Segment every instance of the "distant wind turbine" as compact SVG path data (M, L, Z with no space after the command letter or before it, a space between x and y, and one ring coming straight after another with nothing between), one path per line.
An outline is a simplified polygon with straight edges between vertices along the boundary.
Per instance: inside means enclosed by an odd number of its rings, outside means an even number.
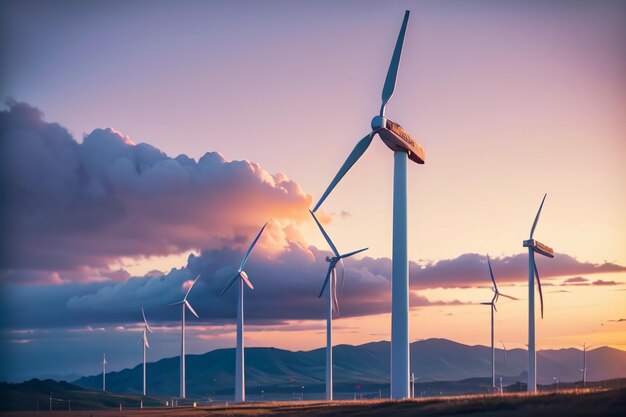
M202 275L198 275L189 287L184 297L181 301L169 304L169 306L182 305L181 337L181 344L180 367L180 398L185 399L186 397L186 374L185 351L185 314L187 308L196 318L200 318L199 317L187 299L191 290L200 277Z
M548 194L545 194L532 226L529 239L522 242L524 247L528 247L529 259L528 288L529 303L528 350L529 359L528 360L528 392L536 392L536 354L535 331L535 309L534 296L535 294L534 281L536 277L539 292L541 307L541 316L543 319L543 300L540 280L534 256L536 252L542 255L550 258L554 258L554 252L552 248L532 238L539 219L543 205Z
M229 280L221 291L219 295L223 295L239 277L238 301L237 312L237 330L236 353L235 386L235 402L245 402L245 374L244 351L244 302L243 298L244 294L244 282L250 289L254 288L243 268L244 268L254 247L261 235L267 225L267 222L261 229L247 251L237 271Z
M493 284L492 290L494 294L490 302L482 302L481 304L490 306L491 314L491 339L492 361L492 388L496 388L495 373L495 356L494 333L494 313L497 311L496 306L497 301L500 296L511 299L516 300L516 298L500 293L497 286L493 273L491 264L489 256L487 255L490 276Z
M410 387L409 376L410 372L409 329L409 275L407 244L408 240L407 223L407 159L419 164L424 164L425 154L422 146L398 124L385 117L385 107L394 93L410 11L406 10L382 91L382 101L379 114L372 119L370 132L358 142L312 211L317 210L344 176L370 146L374 136L378 134L382 140L394 153L393 208L392 280L391 355L391 399L402 399L410 397Z
M310 212L322 234L332 250L334 255L333 257L326 257L326 261L329 263L328 269L324 283L319 295L321 298L328 285L327 310L327 336L326 359L326 400L333 400L333 379L332 342L332 328L333 312L339 317L339 311L337 291L337 280L336 267L337 263L342 263L342 273L345 273L343 266L343 259L367 250L369 248L365 248L342 255L340 255L337 249L328 235L312 211Z
M102 391L106 391L106 365L107 363L106 358L106 354L103 354L103 360L102 364L103 368L103 374L102 387Z
M592 347L591 346L587 346L585 342L583 345L583 368L579 370L582 374L583 380L583 387L586 387L587 377L587 363L586 358L587 350Z
M148 341L147 332L153 333L146 319L145 312L142 306L141 310L144 323L143 333L142 336L138 342L139 343L143 342L143 396L146 396L147 389L146 388L146 350L150 347Z

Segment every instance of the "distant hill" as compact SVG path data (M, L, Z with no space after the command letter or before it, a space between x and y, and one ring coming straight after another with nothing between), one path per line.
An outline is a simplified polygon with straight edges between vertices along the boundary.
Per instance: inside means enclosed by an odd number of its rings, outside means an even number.
M117 408L121 404L125 407L136 408L140 406L141 397L107 393L100 391L93 391L62 381L32 379L28 381L16 384L0 382L0 410L37 410L46 411L50 409L55 410L81 410L105 408ZM162 405L162 401L158 401L151 398L144 398L144 406L153 406Z
M251 395L260 395L261 391L288 395L301 392L303 385L307 393L320 393L324 391L325 366L325 349L295 352L273 348L247 348L245 352L247 392ZM418 385L433 386L438 382L449 381L465 381L457 385L459 392L485 388L490 385L490 348L483 346L470 346L443 339L430 339L411 343L412 369L415 373ZM334 347L334 391L352 394L358 384L362 390L378 391L387 388L389 383L390 342L382 341L355 346L349 345L339 345ZM200 398L223 398L233 394L235 354L234 349L219 349L200 355L187 355L187 392L189 396ZM582 352L576 349L538 351L538 380L540 384L552 384L555 375L563 382L581 381ZM177 395L179 382L179 357L174 357L147 364L148 394L166 397ZM605 347L588 351L588 380L602 380L620 377L618 366L623 370L626 363L626 352ZM507 351L506 358L502 349L496 351L496 368L498 376L503 376L503 384L513 384L518 381L526 382L527 352L521 348ZM114 392L136 394L141 393L142 373L142 364L133 368L107 374L107 387ZM73 384L96 390L101 386L101 374L77 379Z

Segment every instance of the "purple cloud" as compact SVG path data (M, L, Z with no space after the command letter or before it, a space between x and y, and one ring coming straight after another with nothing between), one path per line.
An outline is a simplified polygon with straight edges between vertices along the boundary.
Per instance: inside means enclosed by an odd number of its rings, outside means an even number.
M291 221L306 220L312 197L303 193L298 184L281 174L271 175L256 164L248 161L228 161L217 152L209 152L197 161L183 155L173 158L145 143L133 144L129 138L112 129L96 129L79 144L60 124L44 122L40 111L24 103L10 102L8 110L0 112L0 126L3 138L3 176L7 178L4 197L7 222L6 239L10 244L0 266L6 270L33 270L30 281L39 282L50 271L58 272L47 282L56 282L62 277L60 271L76 271L86 267L100 269L106 273L112 261L120 258L171 254L201 248L217 248L227 245L239 247L250 232L270 218ZM17 278L25 274L13 273L9 276Z

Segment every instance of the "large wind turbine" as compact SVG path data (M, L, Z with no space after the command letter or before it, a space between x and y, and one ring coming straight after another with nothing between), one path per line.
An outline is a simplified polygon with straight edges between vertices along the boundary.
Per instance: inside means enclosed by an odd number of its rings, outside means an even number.
M312 211L310 212L313 217L322 234L332 250L335 256L331 257L326 257L326 260L329 264L328 271L322 288L318 297L322 297L325 289L328 285L327 310L327 336L326 359L326 400L333 400L333 379L332 375L333 371L332 350L332 327L333 311L338 317L339 313L337 290L336 286L337 282L336 267L337 263L341 263L343 272L343 259L367 250L369 248L365 248L345 254L340 255L337 249L324 229Z
M107 363L106 358L106 354L103 354L103 360L102 364L103 368L102 390L103 392L106 391L106 365Z
M153 333L147 321L143 307L141 309L144 325L143 332L142 336L138 342L139 343L143 342L143 396L146 396L147 389L146 388L146 350L150 347L148 341L147 332Z
M543 300L540 280L534 256L536 252L542 255L550 258L554 258L554 252L552 248L532 238L539 219L543 205L548 194L545 194L533 223L528 240L523 241L523 247L528 247L529 259L528 288L529 305L528 346L528 392L536 392L536 355L535 332L535 311L534 294L535 296L534 281L536 277L539 292L541 307L541 316L543 319Z
M185 400L186 396L186 375L185 352L185 314L187 308L196 318L200 318L199 317L187 299L190 292L193 287L197 281L201 277L198 275L189 287L183 299L179 302L173 303L169 306L182 305L181 337L181 344L180 367L180 398Z
M500 296L511 299L516 300L516 298L500 293L497 286L493 273L491 264L489 256L487 255L490 276L493 284L492 290L494 294L490 302L482 302L481 304L490 306L491 314L491 339L492 361L492 386L495 390L495 356L494 333L494 313L497 311L496 306L497 301Z
M244 302L243 298L244 292L244 282L250 289L254 289L244 269L246 263L254 247L261 235L267 225L267 222L261 229L256 237L248 249L236 273L231 277L222 290L219 295L223 295L233 284L239 278L238 300L237 313L237 330L236 353L235 386L235 402L245 402L245 375L244 352Z
M313 210L316 211L343 177L369 147L376 133L394 153L393 229L392 266L392 309L391 350L391 397L395 399L410 398L409 375L410 371L409 344L409 304L407 238L407 158L418 164L424 164L424 151L421 145L398 125L385 117L385 107L394 92L404 39L410 12L406 10L383 88L380 113L372 119L371 125L372 131L359 141L330 184Z

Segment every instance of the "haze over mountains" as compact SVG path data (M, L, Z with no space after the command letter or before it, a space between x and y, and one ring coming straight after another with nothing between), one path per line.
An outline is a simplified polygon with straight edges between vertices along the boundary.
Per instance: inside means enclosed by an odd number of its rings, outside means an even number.
M325 362L325 348L295 352L273 348L247 348L245 352L246 358L246 386L250 394L265 392L300 392L302 386L309 392L321 392L324 388ZM491 348L484 346L470 346L443 339L429 339L411 343L412 368L419 383L460 380L490 377ZM390 344L386 340L357 346L341 345L333 347L335 391L352 392L358 386L377 390L389 384ZM187 393L191 396L218 396L232 394L234 385L234 349L219 349L200 355L187 355ZM563 382L580 381L583 355L581 350L571 349L538 351L538 380L540 384L551 384L555 375ZM588 380L603 380L621 377L626 368L626 352L607 347L587 351ZM174 357L147 364L147 379L149 394L159 396L177 395L179 380L179 357ZM512 349L505 353L501 348L496 350L496 376L502 376L504 384L512 384L518 381L526 382L527 352L522 349ZM107 374L107 390L120 393L140 393L142 388L142 365ZM73 383L86 388L99 389L102 383L100 374L78 379Z

